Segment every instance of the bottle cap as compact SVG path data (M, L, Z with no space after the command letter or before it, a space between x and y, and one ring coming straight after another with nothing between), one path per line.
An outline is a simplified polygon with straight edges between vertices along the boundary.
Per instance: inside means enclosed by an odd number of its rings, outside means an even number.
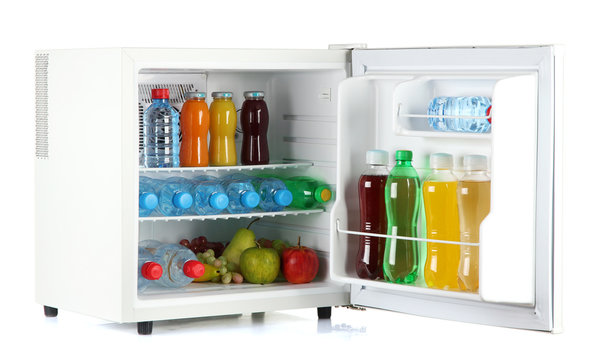
M465 170L487 170L488 166L488 161L486 156L482 155L465 155L463 158L463 165Z
M453 158L451 154L445 153L434 153L430 155L430 167L433 169L452 169L453 167Z
M240 201L243 206L246 207L250 208L254 208L258 205L260 201L260 197L259 196L256 192L252 191L246 191L241 197Z
M378 165L387 165L388 163L388 152L383 150L368 150L366 154L366 162L367 164Z
M142 267L141 268L141 274L145 279L150 280L158 280L162 276L163 270L160 264L150 261L145 263L144 263Z
M206 95L204 92L190 91L184 94L185 99L188 100L193 98L204 99L205 99Z
M398 161L398 160L403 161L411 161L413 157L413 155L412 151L406 150L397 150L395 154L395 160Z
M150 210L152 210L156 208L158 204L158 198L155 193L149 192L145 192L140 195L139 200L139 204L140 208Z
M245 91L244 93L244 97L247 99L256 99L263 98L264 96L264 92L262 91Z
M325 203L331 199L332 195L331 191L328 186L324 185L316 188L315 191L314 196L317 202L321 203Z
M185 275L191 278L195 279L200 277L205 273L205 269L204 265L200 262L196 260L189 260L184 263L183 267L183 271Z
M190 208L193 202L193 199L191 195L187 192L177 192L173 197L173 205L178 208L182 209L186 209Z
M283 206L287 206L291 204L293 199L292 193L288 190L282 189L277 191L276 192L273 198L275 203L278 205Z
M152 95L152 99L169 99L169 89L152 89L151 93Z
M212 92L212 97L216 99L217 98L232 98L233 94L234 93L230 92L219 91L217 92Z
M209 201L209 205L213 208L218 210L222 210L226 208L227 207L229 203L229 199L227 195L223 193L219 192L211 195Z

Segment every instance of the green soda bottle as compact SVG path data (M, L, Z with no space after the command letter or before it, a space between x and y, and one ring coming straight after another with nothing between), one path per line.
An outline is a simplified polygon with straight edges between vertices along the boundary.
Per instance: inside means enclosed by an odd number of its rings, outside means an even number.
M391 171L386 183L385 192L386 211L388 224L386 234L410 237L417 237L417 225L421 194L419 176L411 164L412 158L412 151L398 150L395 155L396 164ZM385 279L391 282L407 284L415 283L418 273L418 245L417 241L386 238L383 266Z
M329 201L332 197L332 193L327 184L307 176L295 176L284 180L286 186L293 196L293 200L289 207L305 210L318 207L320 205Z

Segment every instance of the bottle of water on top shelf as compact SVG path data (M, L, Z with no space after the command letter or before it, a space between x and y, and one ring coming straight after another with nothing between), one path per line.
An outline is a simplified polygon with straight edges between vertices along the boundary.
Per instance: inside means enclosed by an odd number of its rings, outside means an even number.
M221 182L229 199L229 203L227 209L228 212L233 214L238 213L247 213L252 211L260 202L260 197L256 192L254 187L249 180L246 179L232 178L240 174L231 174L231 175L224 177Z
M461 116L480 117L489 116L491 111L491 102L489 98L482 96L471 96L469 97L437 97L432 100L428 106L427 114L436 116L428 118L429 125L434 129L438 131L484 133L489 132L491 125L491 119L459 118L447 118L439 117L439 115L452 116L460 115Z
M153 254L145 248L139 246L138 251L138 292L142 292L152 283L157 280L162 276L163 270L162 266L157 262Z
M146 177L140 177L139 182L139 216L144 217L149 216L158 205L158 199L155 188L151 183L151 179Z
M193 185L191 189L191 193L194 199L194 202L191 209L191 212L198 215L213 215L221 213L229 204L229 198L224 188L218 179L212 176L204 175L193 179L192 181Z
M190 192L192 184L188 182L185 178L179 177L172 177L164 180L149 179L149 184L153 185L157 192L158 200L158 211L165 216L180 216L186 214L193 203L193 198Z
M152 89L152 105L144 112L143 119L143 163L146 168L160 168L179 167L180 163L179 156L180 147L179 140L180 129L179 116L179 112L172 107L169 102L169 89Z
M163 274L159 279L155 281L155 284L163 287L176 288L185 286L192 282L194 278L198 278L204 274L205 268L203 264L197 260L196 256L190 249L178 244L163 244L156 240L145 240L140 242L139 246L146 249L154 255L154 259L163 267Z

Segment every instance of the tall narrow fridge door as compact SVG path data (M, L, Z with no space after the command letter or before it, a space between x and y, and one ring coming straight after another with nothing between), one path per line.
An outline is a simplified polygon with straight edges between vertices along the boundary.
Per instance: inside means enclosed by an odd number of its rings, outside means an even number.
M560 330L560 268L561 154L560 103L561 59L556 46L530 47L355 50L352 55L353 77L342 81L338 93L338 178L335 204L331 217L330 273L333 279L351 284L351 303L357 305L447 319L509 327L554 331ZM389 168L394 167L396 150L413 150L413 164L422 182L430 173L429 158L431 153L451 153L454 159L453 173L459 178L463 175L463 155L478 154L488 157L488 175L491 180L490 211L479 227L479 241L451 244L461 250L462 246L479 249L479 288L474 291L428 287L424 278L427 245L436 243L426 238L424 211L421 210L417 226L418 234L414 239L391 238L391 241L412 241L416 243L418 272L416 280L406 284L358 278L356 268L361 232L357 181L365 166L365 152L373 148L389 151ZM492 102L489 114L490 129L483 133L434 130L426 114L429 103L436 97L466 97L485 96ZM376 234L375 240L389 238L384 234Z

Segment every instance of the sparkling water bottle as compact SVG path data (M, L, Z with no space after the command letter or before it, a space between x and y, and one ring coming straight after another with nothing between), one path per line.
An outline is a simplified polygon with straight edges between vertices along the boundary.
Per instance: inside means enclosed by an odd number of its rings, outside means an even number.
M158 205L158 198L156 194L156 190L151 183L151 179L146 177L140 177L139 184L139 216L144 217L149 216Z
M192 186L191 193L194 199L194 202L191 208L191 212L198 215L213 215L221 213L229 204L229 198L225 191L225 189L217 178L212 176L201 176L194 179L193 180L194 185Z
M192 184L188 182L185 178L179 177L172 177L165 180L150 179L149 182L156 190L158 201L158 205L157 209L163 216L180 216L188 213L188 209L193 205L193 198L191 194L191 188Z
M260 202L260 197L256 192L254 187L248 179L234 179L231 177L226 177L222 179L222 184L229 199L229 203L227 209L228 213L246 213L251 212L253 208L257 207Z
M192 282L194 278L198 278L204 274L205 268L203 264L197 260L196 256L190 249L178 244L163 244L156 240L145 240L140 242L140 247L144 248L153 254L155 259L163 267L163 273L161 277L155 281L155 284L163 287L176 288L185 286Z
M428 118L429 125L434 129L438 131L468 132L475 133L485 133L490 131L491 123L491 119L461 118L450 117L452 118L437 117L440 115L450 116L481 117L490 116L491 108L491 102L489 98L482 96L472 96L470 97L436 97L429 103L427 114L437 116Z
M179 112L172 107L169 102L169 89L152 89L152 105L144 112L143 121L143 163L146 168L160 168L179 167L180 163L179 156L179 137L180 131Z
M163 270L162 266L157 262L153 254L145 248L139 246L138 251L138 292L142 292L152 283L157 280L162 276Z

